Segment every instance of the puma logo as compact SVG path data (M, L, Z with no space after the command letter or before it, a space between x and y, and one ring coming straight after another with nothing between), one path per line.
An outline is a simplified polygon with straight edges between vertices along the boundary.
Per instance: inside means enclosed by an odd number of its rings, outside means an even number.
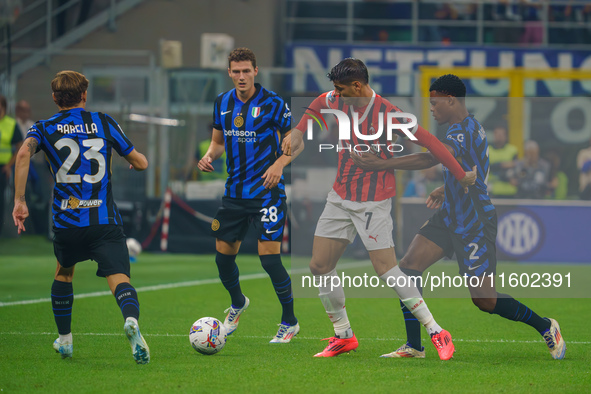
M377 242L377 238L379 235L379 234L375 236L376 237L369 235L370 240L371 239L373 239L377 244L378 240Z

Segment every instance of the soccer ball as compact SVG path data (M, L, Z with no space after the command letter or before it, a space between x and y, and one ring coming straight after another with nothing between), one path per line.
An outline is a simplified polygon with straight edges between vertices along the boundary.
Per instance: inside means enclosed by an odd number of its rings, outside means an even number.
M141 245L136 239L132 238L127 238L126 242L129 253L130 258L134 258L138 256L142 251L142 247Z
M189 336L190 342L194 349L198 352L205 355L212 355L222 350L226 342L227 332L226 327L218 320L212 317L205 317L198 320L192 325Z

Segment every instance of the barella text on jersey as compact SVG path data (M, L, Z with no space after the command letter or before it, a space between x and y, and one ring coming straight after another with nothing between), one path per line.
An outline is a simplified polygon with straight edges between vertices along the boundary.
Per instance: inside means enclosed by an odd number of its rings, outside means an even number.
M98 131L98 127L94 122L89 124L57 124L57 131L63 134L81 133L88 134L96 134Z

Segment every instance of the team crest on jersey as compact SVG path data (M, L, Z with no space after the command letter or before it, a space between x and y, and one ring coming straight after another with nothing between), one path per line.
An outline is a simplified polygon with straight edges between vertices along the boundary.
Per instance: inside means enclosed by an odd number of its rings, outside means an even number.
M93 208L101 206L103 201L99 199L84 200L80 200L75 197L71 196L67 199L63 199L61 203L61 210L74 209L89 208Z
M212 222L212 223L211 227L213 231L217 231L220 227L220 222L216 219L215 218Z
M327 94L327 98L329 102L334 103L336 99L335 93L334 89L333 91L331 91Z
M260 114L261 110L261 107L253 107L251 113L251 114L253 118L257 118Z
M235 127L241 127L244 123L244 118L242 116L238 116L234 119L234 123Z

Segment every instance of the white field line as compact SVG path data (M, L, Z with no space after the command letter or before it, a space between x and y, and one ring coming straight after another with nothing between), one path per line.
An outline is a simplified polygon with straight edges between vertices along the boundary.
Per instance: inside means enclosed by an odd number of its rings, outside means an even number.
M521 343L525 344L532 343L543 343L543 339L537 340L515 340L493 339L465 339L453 338L454 342L477 343ZM0 336L7 335L16 335L23 336L28 335L32 336L37 335L51 335L55 336L56 332L0 332ZM74 336L124 336L124 333L74 333ZM368 341L405 341L407 338L401 338L393 337L391 338L358 338L359 340ZM144 334L145 338L152 337L185 337L189 334L149 334ZM267 339L271 336L240 336L237 338L254 339ZM309 337L297 336L296 338L300 340L322 340L322 337ZM591 342L587 341L569 341L566 343L570 344L591 345ZM426 339L425 342L429 342Z
M220 283L219 277L200 280L180 282L140 287L135 290L139 293L177 288L196 286ZM33 304L48 302L52 302L50 298L41 298L36 299L8 302L0 302L0 307ZM111 291L101 291L89 293L75 294L75 299L88 298L111 295ZM340 269L349 268L356 268L365 266L372 263L368 260L354 263L346 263L339 265ZM255 273L257 274L240 275L240 281L253 280L269 277L266 273ZM299 274L310 273L309 268L300 268L291 270L291 274Z

